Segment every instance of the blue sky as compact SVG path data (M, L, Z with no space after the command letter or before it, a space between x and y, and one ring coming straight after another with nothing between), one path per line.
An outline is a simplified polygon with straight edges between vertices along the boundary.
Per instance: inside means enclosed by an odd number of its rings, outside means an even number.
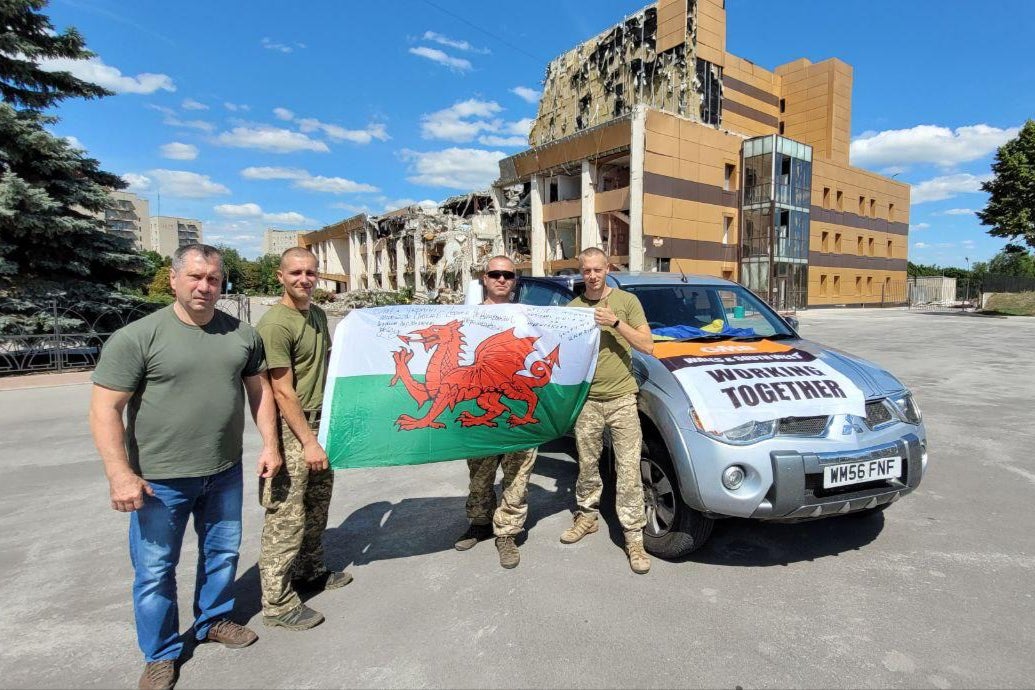
M119 93L112 98L61 105L56 133L72 137L151 202L151 213L203 219L206 241L234 245L247 257L258 254L264 227L315 229L365 210L376 213L408 203L434 201L487 185L499 173L494 161L522 150L547 61L643 7L640 1L591 2L564 0L512 3L417 0L378 3L320 0L289 4L268 0L250 2L53 0L47 9L57 29L76 25L98 58L68 68ZM802 56L816 61L835 56L854 66L852 164L891 174L914 185L911 212L910 261L958 266L989 258L1006 243L988 236L973 213L987 201L977 186L988 176L994 152L1035 112L1035 70L1029 58L1035 3L1002 0L977 7L967 2L855 0L774 3L763 0L727 0L727 50L769 69Z

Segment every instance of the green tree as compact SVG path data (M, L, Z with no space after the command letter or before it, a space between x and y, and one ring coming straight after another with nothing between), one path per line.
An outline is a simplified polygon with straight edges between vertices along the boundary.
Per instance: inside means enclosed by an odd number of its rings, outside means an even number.
M171 296L175 296L170 283L171 266L162 266L157 269L148 287L147 294L151 297L162 295Z
M41 12L46 0L0 0L0 215L0 331L15 332L47 325L38 314L48 311L48 301L59 298L63 306L89 312L87 302L125 303L127 299L118 295L117 286L139 284L145 264L128 240L104 232L103 222L91 214L101 214L110 204L108 190L126 186L120 178L99 168L99 162L47 130L58 118L41 112L69 98L96 98L110 94L107 90L66 73L41 70L37 62L46 58L86 59L92 56L75 28L56 33L49 19Z
M267 295L278 295L282 292L282 287L277 279L277 271L279 267L280 257L277 255L269 254L260 257L254 262L255 272L255 281L252 289L258 294Z
M248 260L244 259L236 249L224 244L220 244L215 247L221 251L224 275L224 288L225 292L242 293L247 289ZM226 289L228 283L230 288Z
M985 208L977 213L982 225L991 226L987 234L1012 240L1020 238L1029 246L1035 247L1035 120L1028 119L1016 137L999 148L992 166L994 178L982 184L982 189L991 195Z
M992 274L1025 277L1035 277L1035 258L1025 247L1015 244L1008 244L989 261L988 272Z

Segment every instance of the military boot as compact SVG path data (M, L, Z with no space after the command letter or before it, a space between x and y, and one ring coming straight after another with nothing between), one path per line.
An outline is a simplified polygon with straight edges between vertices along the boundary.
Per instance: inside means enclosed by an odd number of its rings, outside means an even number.
M465 551L471 549L480 541L486 540L493 535L491 524L470 524L467 529L456 541L454 545L455 549L459 551Z
M326 571L312 578L304 578L292 579L292 587L297 592L321 592L340 588L350 584L353 580L353 576L347 571Z
M520 561L520 554L513 536L504 536L495 538L495 544L499 553L500 565L506 569L511 569L517 566Z
M573 525L561 534L560 541L565 544L571 544L576 542L588 535L598 531L598 523L595 517L589 517L577 512L575 516Z
M263 616L263 624L267 627L283 627L289 630L299 631L310 629L322 623L325 619L323 615L302 603L285 613L275 616Z
M645 574L650 571L651 561L645 551L641 541L631 541L626 543L625 550L627 554L630 566L633 571L638 574Z

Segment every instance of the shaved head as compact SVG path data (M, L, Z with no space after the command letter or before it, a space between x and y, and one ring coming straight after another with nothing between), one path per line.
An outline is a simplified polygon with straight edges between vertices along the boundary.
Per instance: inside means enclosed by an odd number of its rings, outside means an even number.
M285 268L285 262L290 258L296 257L305 258L312 258L315 263L316 261L316 255L308 248L298 246L300 247L292 247L286 250L281 254L279 266L280 270Z

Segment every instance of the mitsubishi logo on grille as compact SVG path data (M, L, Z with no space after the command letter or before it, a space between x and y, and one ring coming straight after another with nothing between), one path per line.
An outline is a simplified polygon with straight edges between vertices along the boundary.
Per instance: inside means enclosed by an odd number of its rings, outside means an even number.
M842 436L847 436L852 435L852 433L860 434L864 433L864 429L861 423L861 419L859 417L852 415L847 415L846 422L843 427L842 432Z

